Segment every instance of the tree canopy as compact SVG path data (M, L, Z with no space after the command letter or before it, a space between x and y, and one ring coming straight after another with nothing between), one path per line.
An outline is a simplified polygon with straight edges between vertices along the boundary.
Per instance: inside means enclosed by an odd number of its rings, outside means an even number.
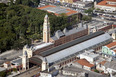
M23 47L26 44L31 42L31 40L40 39L42 38L42 32L44 17L47 13L48 15L50 20L51 34L55 33L53 32L59 29L63 29L68 26L70 26L70 24L66 22L68 22L68 20L67 16L58 16L58 17L53 14L54 13L49 13L45 11L39 10L39 9L26 6L22 5L17 5L7 6L3 4L0 3L0 12L1 10L0 15L1 15L0 18L0 49L2 52L6 50L14 48L14 49L18 49ZM20 3L21 0L16 0L18 1L17 4ZM34 0L36 1L38 0Z

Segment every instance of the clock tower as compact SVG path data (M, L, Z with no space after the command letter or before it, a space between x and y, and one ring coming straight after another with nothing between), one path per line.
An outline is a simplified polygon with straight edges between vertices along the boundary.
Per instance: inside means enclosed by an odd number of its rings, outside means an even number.
M44 19L43 30L43 42L48 43L50 39L50 27L49 18L47 14Z

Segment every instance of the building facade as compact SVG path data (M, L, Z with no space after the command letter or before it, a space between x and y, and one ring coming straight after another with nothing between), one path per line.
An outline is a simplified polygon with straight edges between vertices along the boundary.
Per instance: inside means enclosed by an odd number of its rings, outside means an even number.
M116 57L116 42L113 42L107 45L102 47L102 54L105 56L110 56L108 57L112 56L110 57Z
M44 19L43 30L43 42L48 43L50 39L50 27L49 18L47 14Z
M116 0L104 0L102 1L97 4L96 3L95 1L94 7L97 9L97 8L105 11L111 12L115 12L116 10Z

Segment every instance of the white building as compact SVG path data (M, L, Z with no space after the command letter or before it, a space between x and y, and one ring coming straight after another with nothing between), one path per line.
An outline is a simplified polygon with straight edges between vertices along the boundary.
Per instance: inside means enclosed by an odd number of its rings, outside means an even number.
M100 54L95 54L91 52L87 52L87 51L84 53L80 54L80 59L85 59L91 63L94 63L95 59L96 61L97 59L99 55Z
M96 9L98 8L105 11L112 12L116 11L116 0L106 0L108 1L104 0L102 1L97 4L96 3L95 1L94 6Z
M49 73L41 72L39 77L51 77L53 76Z
M84 2L94 2L94 0L81 0Z

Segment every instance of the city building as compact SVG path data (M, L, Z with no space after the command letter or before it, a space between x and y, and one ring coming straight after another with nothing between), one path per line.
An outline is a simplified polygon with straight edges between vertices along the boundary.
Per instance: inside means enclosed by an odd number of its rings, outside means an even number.
M57 2L60 3L58 2L63 3L72 3L78 1L76 0L47 0L46 1L53 2Z
M87 2L94 2L94 0L82 0L80 1Z
M84 8L82 9L92 6L92 2L87 2L77 1L72 4L73 7Z
M97 10L97 8L105 11L112 12L116 11L116 0L104 0L102 1L97 4L95 1L94 6Z
M11 65L10 61L5 62L3 65L6 69L7 68L11 66Z
M109 74L110 74L110 77L116 77L116 61L112 61L110 62L106 62L104 65L104 73Z
M2 67L0 67L0 72L5 71L6 71L6 68Z
M11 68L15 68L19 69L22 68L22 58L18 58L11 61ZM24 64L23 65L24 67Z
M66 67L61 70L61 74L60 74L56 77L109 77L107 75L103 75L99 73L96 73L92 71L84 70L84 69L73 66L68 66L70 67Z
M67 43L61 45L45 51L40 53L39 54L32 57L29 62L36 64L40 66L43 66L44 68L44 70L50 67L49 66L49 65L57 63L60 63L57 65L61 66L71 62L75 60L76 60L76 56L82 53L86 50L90 49L94 48L92 49L98 50L104 45L108 44L108 43L112 42L112 39L109 34L99 31L99 32L94 33L86 36L80 37L80 38Z
M73 10L62 7L51 5L47 5L45 6L37 8L43 10L50 12L48 13L53 13L58 16L59 16L63 13L67 15L68 16L77 15L78 13L78 12Z
M115 41L116 39L116 28L113 29L107 32L110 34Z
M91 71L92 69L95 69L95 65L90 63L90 62L88 62L86 59L80 59L80 60L75 61L75 63L78 63L77 65L79 66L79 68L82 68L86 70L88 70ZM76 65L76 64L75 65Z
M116 42L113 42L109 44L102 47L102 54L105 56L112 57L116 57Z
M61 30L56 31L54 36L50 37L50 25L48 16L46 15L44 19L43 30L43 41L38 43L38 44L33 45L35 44L29 45L25 45L23 49L23 54L22 59L23 57L22 64L23 62L23 67L24 69L28 68L26 66L27 64L26 59L29 58L33 57L34 55L38 55L40 53L52 48L60 45L71 41L83 36L88 34L88 29L87 25L80 25L80 27L76 27L69 30L65 28L62 32Z
M106 62L105 60L101 62L96 65L96 69L102 71L104 71L105 67L104 65L107 61Z
M44 19L44 23L43 28L44 26L43 30L46 30L42 32L45 33L43 32L48 33L44 35L46 36L43 36L43 39L46 39L42 41L44 42L41 42L37 45L28 45L24 46L23 50L22 63L24 69L28 68L29 67L28 64L29 63L32 65L37 65L42 68L40 69L43 71L50 68L51 66L52 65L57 63L58 67L61 66L62 66L73 61L77 59L77 55L81 54L82 53L86 50L94 49L96 51L100 49L101 49L102 46L107 44L111 42L112 42L112 40L111 36L107 33L105 33L102 31L97 32L87 35L88 33L88 28L86 24L84 27L87 32L84 34L83 31L82 25L83 26L82 24L79 28L80 29L74 28L73 29L68 31L65 29L63 32L59 31L58 30L58 34L55 35L55 36L55 40L57 36L57 40L58 38L60 43L60 41L69 40L61 44L59 44L55 46L53 45L57 44L55 42L51 42L51 39L54 39L53 37L49 37L50 35L49 33L50 29L48 20L48 16L46 15ZM40 52L40 51L37 50L45 47L45 50ZM63 38L64 35L65 37L65 35L69 38ZM83 34L86 36L81 37ZM77 38L77 36L80 36L80 38ZM79 35L77 35L78 33ZM79 33L80 31L80 34Z
M95 64L93 63L98 59L99 55L100 54L96 54L92 52L87 51L84 53L80 54L80 59L85 59L91 63Z
M59 30L56 31L53 36L51 36L48 43L42 42L35 46L29 46L31 47L27 46L24 48L29 50L27 51L30 51L30 55L32 56L32 52L33 50L33 55L39 54L41 52L54 47L58 46L71 41L83 36L87 35L88 33L88 25L85 24L84 26L81 22L78 26L79 27L75 27L70 29L65 28L63 31ZM46 27L49 28L51 27Z

